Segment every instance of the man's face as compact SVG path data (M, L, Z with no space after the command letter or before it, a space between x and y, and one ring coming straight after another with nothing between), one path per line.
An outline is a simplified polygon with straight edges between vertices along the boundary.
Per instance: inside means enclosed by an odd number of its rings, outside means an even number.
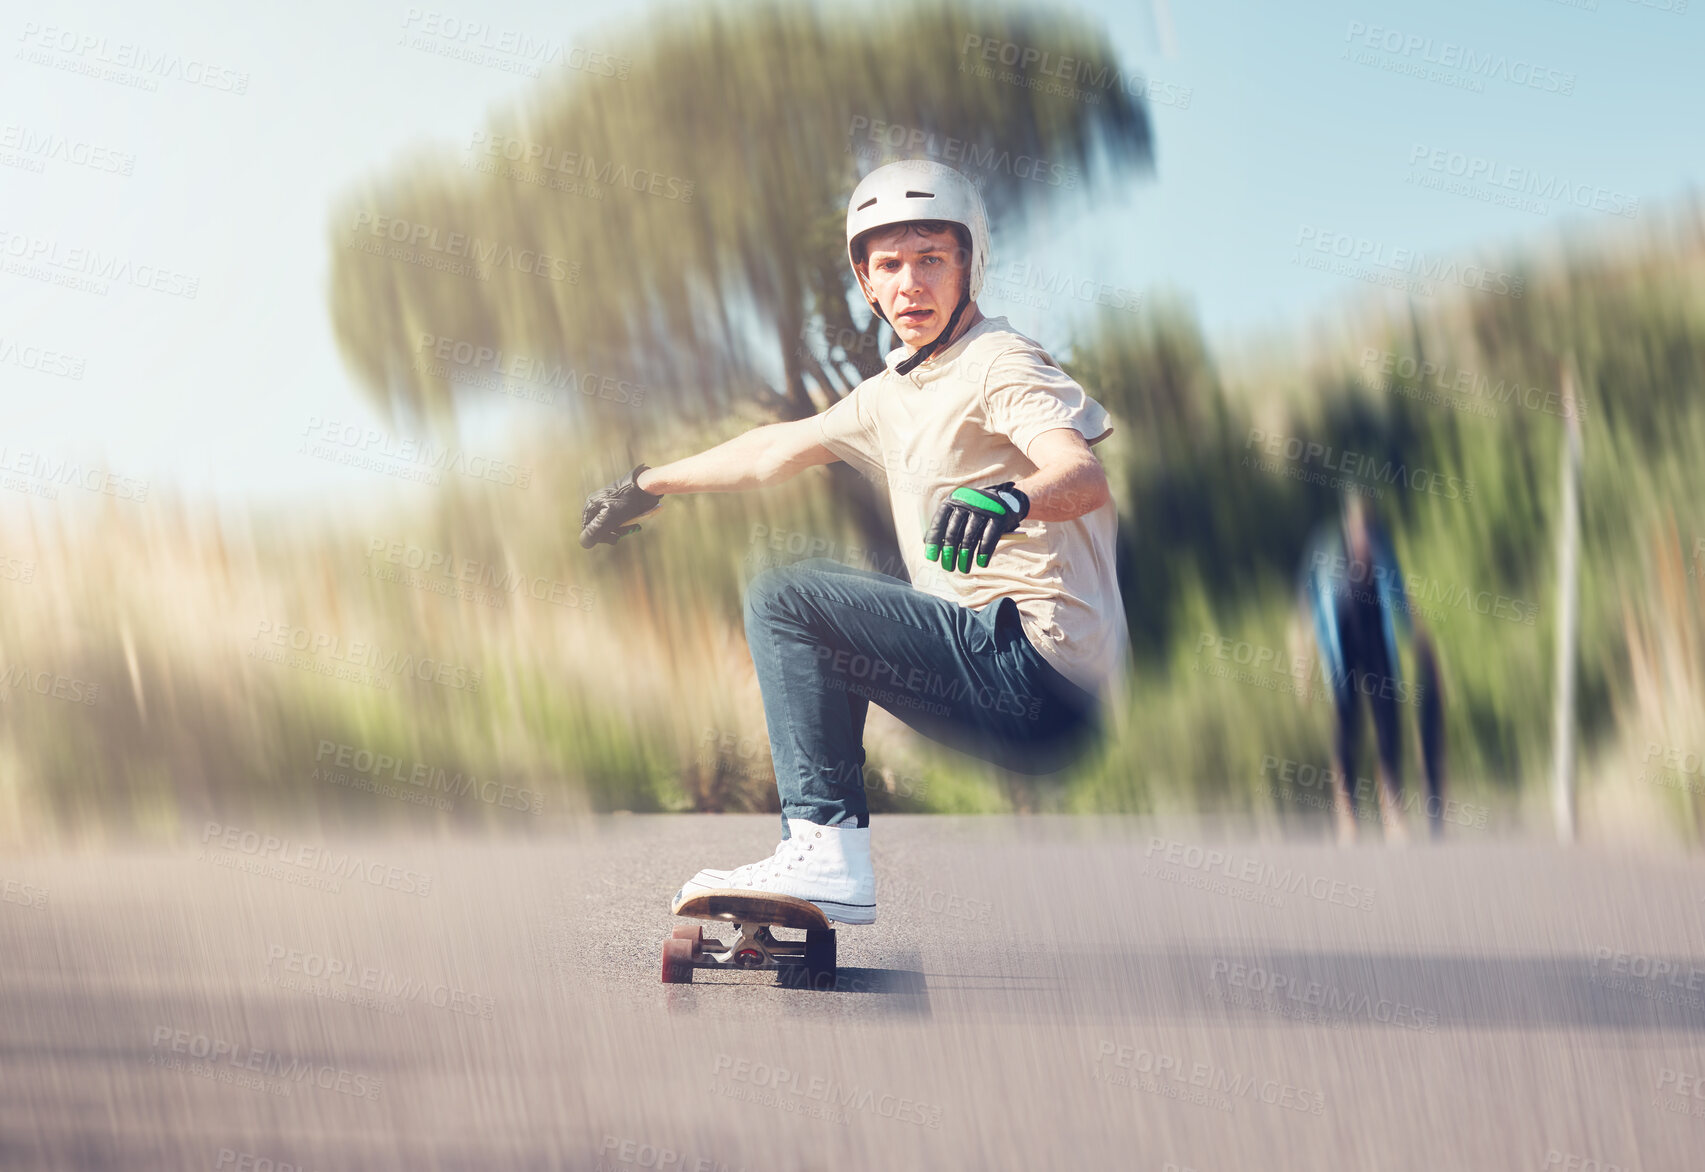
M966 281L970 258L960 246L957 234L950 229L929 233L914 226L900 225L867 237L865 274L877 302L902 341L915 350L936 338L946 326Z

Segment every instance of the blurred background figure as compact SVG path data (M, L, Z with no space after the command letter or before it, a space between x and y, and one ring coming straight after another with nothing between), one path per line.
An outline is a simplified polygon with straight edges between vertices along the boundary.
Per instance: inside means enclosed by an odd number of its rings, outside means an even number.
M1435 837L1442 833L1442 712L1435 655L1424 626L1413 620L1398 561L1372 503L1353 491L1345 497L1338 524L1324 523L1311 538L1299 577L1299 601L1312 621L1324 675L1333 691L1336 727L1333 749L1335 771L1334 812L1338 839L1342 844L1355 841L1361 777L1357 773L1361 733L1361 700L1365 696L1375 729L1379 810L1387 840L1406 842L1401 772L1401 703L1417 710L1430 827ZM1406 686L1402 677L1398 631L1410 636L1414 644L1415 680Z

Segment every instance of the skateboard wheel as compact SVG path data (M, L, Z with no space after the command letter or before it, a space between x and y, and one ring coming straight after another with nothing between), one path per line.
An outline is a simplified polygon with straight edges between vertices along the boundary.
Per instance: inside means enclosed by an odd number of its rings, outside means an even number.
M672 933L672 939L691 941L693 957L697 957L703 951L703 930L701 926L676 927Z
M661 982L666 983L692 983L694 953L693 941L673 937L664 943L662 959L662 969Z
M806 932L803 966L808 982L814 987L823 987L824 983L832 984L835 979L837 964L836 930L830 929L811 929Z

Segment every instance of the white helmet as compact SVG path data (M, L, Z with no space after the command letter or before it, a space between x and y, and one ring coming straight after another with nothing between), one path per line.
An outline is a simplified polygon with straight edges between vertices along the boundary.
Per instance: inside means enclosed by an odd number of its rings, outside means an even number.
M854 246L859 237L877 228L918 221L935 220L962 225L970 239L971 253L967 287L940 334L894 368L902 376L930 357L946 338L950 338L965 309L980 293L990 254L990 237L986 210L979 192L962 174L945 165L927 160L901 160L875 169L857 185L847 208L847 247L849 263L864 295L878 316L885 316L859 271Z
M854 244L859 236L878 228L915 221L938 220L959 224L967 230L971 245L968 297L974 300L980 293L990 254L990 237L987 214L980 194L967 178L949 166L929 160L904 160L887 164L871 172L858 184L849 201L847 215L848 260L858 278Z

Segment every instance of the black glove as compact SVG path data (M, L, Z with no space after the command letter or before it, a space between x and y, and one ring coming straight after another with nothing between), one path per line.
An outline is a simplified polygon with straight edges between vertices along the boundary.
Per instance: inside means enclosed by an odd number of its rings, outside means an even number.
M1010 482L981 488L963 487L955 489L939 508L925 539L927 560L936 561L939 555L941 568L948 572L969 573L974 552L977 566L986 567L1000 537L1015 530L1028 514L1030 507L1029 497Z
M626 475L590 496L583 509L580 543L586 549L605 541L613 545L622 537L641 528L631 522L653 511L661 505L663 497L640 489L637 484L637 476L649 467L641 463Z

